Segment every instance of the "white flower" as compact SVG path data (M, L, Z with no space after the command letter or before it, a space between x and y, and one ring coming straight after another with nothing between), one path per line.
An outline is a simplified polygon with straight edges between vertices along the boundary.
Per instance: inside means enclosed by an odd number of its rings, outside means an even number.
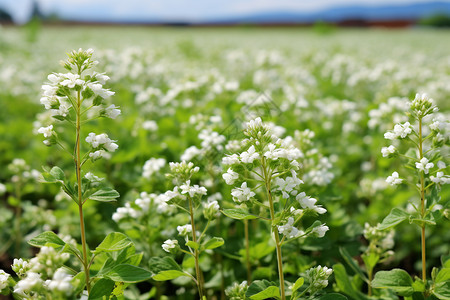
M417 169L424 172L426 174L428 174L430 169L434 167L434 165L433 163L429 163L429 160L427 158L423 157L420 161L415 163Z
M329 230L329 227L324 224L321 225L314 228L313 229L311 232L312 233L316 233L319 238L324 237L325 233Z
M227 156L222 158L222 164L226 165L230 165L237 164L240 162L239 157L237 154L232 154L234 155Z
M290 194L294 196L297 195L297 191L294 188L298 187L301 184L303 184L303 181L299 179L294 171L292 171L292 177L287 177L284 179L277 177L275 180L275 185L277 186L277 190L281 191L283 195L283 198L288 199Z
M0 184L0 195L3 195L6 191L7 190L5 185L1 183Z
M9 286L8 280L10 276L10 275L5 272L2 270L0 270L0 291L4 289Z
M207 191L205 187L201 187L198 185L190 186L190 181L189 179L186 183L180 186L181 190L181 194L186 194L187 192L190 196L191 197L195 197L193 196L197 194L200 195L206 195Z
M392 132L386 132L384 135L385 139L389 139L391 140L395 139L399 137L404 138L409 134L412 132L411 124L408 122L403 123L405 124L396 124Z
M14 293L16 293L24 297L27 297L25 293L27 293L38 287L42 286L44 282L43 281L40 277L40 274L33 272L27 272L27 277L21 280L15 285L14 289Z
M163 250L170 253L172 249L175 249L178 245L178 241L176 240L167 239L162 245Z
M105 109L105 112L106 116L112 119L114 119L119 115L121 114L121 110L117 108L113 103L112 105L111 105Z
M150 159L146 161L143 167L143 171L142 176L146 178L151 178L153 174L157 173L160 169L164 167L166 163L166 160L163 158L150 158Z
M102 146L108 151L113 152L118 148L118 145L113 140L109 139L108 135L104 133L103 134L95 135L97 134L91 132L86 138L85 141L89 143L94 149L99 147Z
M90 184L95 183L93 184L101 182L104 179L102 178L101 178L95 175L91 172L89 172L85 174L85 178L89 180L92 183Z
M251 191L251 189L247 187L247 183L245 182L243 182L240 188L238 188L232 189L231 194L233 196L233 200L236 202L242 202L249 201L254 195L255 197L255 193Z
M239 175L236 171L235 173L230 167L227 171L227 173L224 173L222 176L226 183L226 184L231 185L239 178Z
M215 200L209 201L208 199L208 202L203 203L203 213L206 219L212 219L217 216L218 210L219 212L220 207L217 201Z
M399 176L398 172L393 172L392 175L387 177L386 182L391 185L398 185L402 183L403 179L399 178Z
M53 291L58 291L63 292L67 295L71 294L73 287L71 283L73 276L67 273L66 272L63 268L58 268L60 269L57 269L53 276L52 280L48 280L47 279L46 284L49 289Z
M390 147L383 147L381 150L382 156L385 157L389 156L389 154L392 154L396 152L396 148L392 145L388 146Z
M149 131L156 131L158 128L158 126L156 122L152 120L147 120L149 121L144 121L142 124L142 128Z
M50 126L44 127L39 128L37 132L44 135L45 138L52 136L54 132L53 129L53 125L48 125Z
M434 176L430 176L430 179L434 182L438 184L449 184L450 182L450 177L448 175L444 175L444 173L440 171L436 173L436 177Z
M106 89L103 89L102 85L98 83L88 83L87 85L94 93L96 95L100 96L100 97L105 99L110 97L116 93Z
M259 153L256 153L255 147L252 145L247 151L243 152L240 154L240 158L243 163L253 163L254 160L260 158Z
M287 222L286 224L277 226L278 228L279 233L284 235L288 238L295 238L305 234L303 231L299 230L295 227L293 226L294 222L294 218L290 217L289 217Z
M89 153L89 156L94 160L96 160L105 156L106 152L107 151L102 150L98 150L92 153Z
M67 86L69 88L74 88L76 84L77 85L79 86L84 84L84 81L80 79L80 75L71 73L66 73L68 74L60 74L67 79L65 79L59 83L59 84L63 86Z
M179 235L184 236L185 236L189 235L187 234L192 232L192 228L191 224L187 224L182 226L177 226L177 230L179 234Z

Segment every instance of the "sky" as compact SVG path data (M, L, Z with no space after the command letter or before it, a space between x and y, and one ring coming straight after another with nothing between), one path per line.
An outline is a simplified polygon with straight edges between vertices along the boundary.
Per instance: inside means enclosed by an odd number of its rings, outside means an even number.
M54 12L65 18L77 20L105 21L156 20L165 22L176 21L186 21L190 22L205 21L216 18L243 15L256 12L279 11L302 12L320 10L320 9L351 4L365 5L370 6L388 4L399 4L432 1L430 0L37 0L43 13L48 14ZM30 13L32 0L0 0L0 7L10 13L16 23L23 23L28 20ZM449 0L442 0L449 3Z

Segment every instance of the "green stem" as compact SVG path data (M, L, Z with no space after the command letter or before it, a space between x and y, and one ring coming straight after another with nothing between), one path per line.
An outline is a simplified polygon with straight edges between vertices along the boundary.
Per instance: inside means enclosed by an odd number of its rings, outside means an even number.
M368 268L367 272L368 274L368 282L369 280L368 287L368 295L369 297L372 296L372 287L371 283L372 285L373 275L373 270L372 268Z
M273 225L273 221L275 218L274 204L270 186L271 186L271 175L269 175L266 166L264 156L261 160L263 173L267 195L269 201L269 205L271 220L271 229L273 232L275 238L276 246L277 261L280 286L281 300L286 300L285 291L284 276L283 272L282 257L281 247L279 235L277 228Z
M20 180L15 186L15 193L17 204L16 208L15 223L15 247L14 251L16 257L21 257L20 255L20 251L22 242L21 221L22 214L21 199L21 189Z
M85 274L86 286L88 293L90 293L90 286L89 263L88 258L87 251L84 220L83 211L83 205L82 192L81 165L80 142L80 137L81 117L80 113L81 107L81 94L78 90L77 96L76 119L76 142L75 151L76 153L75 157L76 173L78 189L78 200L79 212L80 224L81 238L83 254L83 265Z
M425 283L426 281L426 262L425 229L425 225L424 223L421 227L421 239L422 261L422 279ZM420 190L421 198L421 217L424 218L425 216L425 183L424 172L422 171L420 172L420 176L421 192ZM419 157L420 161L423 157L423 149L422 126L422 119L423 118L419 117Z
M245 238L246 256L247 275L247 282L249 286L251 283L252 273L250 261L249 241L249 228L248 221L246 218L244 221Z
M196 272L196 277L197 283L200 299L204 299L203 282L201 271L199 265L199 253L198 249L194 249L195 266ZM196 231L194 219L193 201L192 201L191 197L188 197L189 203L189 211L191 223L193 240L196 244L197 242Z

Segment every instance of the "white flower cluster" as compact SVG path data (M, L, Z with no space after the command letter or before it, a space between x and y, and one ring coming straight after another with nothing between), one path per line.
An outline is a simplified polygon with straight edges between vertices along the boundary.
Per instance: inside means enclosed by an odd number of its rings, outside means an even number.
M396 146L391 145L388 147L382 147L381 152L383 157L387 157L392 154L393 154L397 151L395 147Z
M386 139L393 140L399 138L406 138L412 131L413 130L410 123L408 122L403 123L405 124L396 124L394 127L393 131L389 131L384 134L384 138Z
M284 225L281 225L277 226L278 228L279 233L282 234L288 238L296 238L301 236L305 234L305 232L294 227L294 219L293 217L289 217L287 221Z
M41 278L41 275L37 273L33 272L28 272L25 278L21 280L15 285L14 289L14 293L26 298L31 298L29 294L35 291L38 291L43 288L44 282Z
M323 214L327 212L327 210L321 206L319 205L315 205L315 204L317 201L317 199L311 197L306 195L305 192L301 192L296 196L296 200L299 202L300 206L304 209L309 209L319 214Z
M232 189L231 194L233 198L233 201L240 203L248 201L252 199L256 194L248 187L246 182L243 182L240 188L236 188Z
M192 232L192 225L190 224L185 224L187 225L177 226L177 230L179 234L179 235L183 236L187 236L188 234Z
M175 240L167 239L162 245L163 250L170 253L172 251L178 247L179 245L177 240Z
M193 197L197 195L201 196L202 195L206 195L207 191L208 190L204 187L200 187L199 185L195 185L191 186L190 183L190 179L183 184L181 186L180 184L181 194L189 194L190 197Z
M305 272L305 277L308 282L310 282L311 287L313 291L310 291L311 295L312 294L317 291L324 288L328 285L328 277L333 273L332 269L325 266L323 266L323 268L320 264L319 266L311 268Z
M425 157L423 157L420 161L415 163L416 168L420 171L425 172L423 173L428 174L430 169L434 167L434 163L429 162L429 160Z
M297 173L293 170L291 170L292 177L287 177L283 179L284 178L276 177L275 180L275 185L276 189L282 192L282 194L283 198L287 199L291 196L289 195L296 196L298 193L297 189L301 183L302 185L304 182L297 177Z
M167 161L163 158L150 158L150 159L146 161L143 167L143 171L142 176L145 178L149 179L162 168L165 166L166 162Z
M399 175L396 171L392 173L392 175L387 177L386 182L392 186L401 184L403 181L403 179L399 178Z
M394 240L395 232L392 230L388 231L384 230L379 230L377 226L375 226L371 227L369 223L365 223L364 225L364 229L363 234L366 239L371 242L375 244L379 249L379 251L383 252L393 248L394 246Z
M50 280L46 280L45 282L45 286L50 290L54 292L58 291L63 293L66 295L70 295L72 292L74 288L71 283L73 276L67 273L63 268L58 268L60 269L57 269L53 276L54 277Z
M110 139L107 134L103 133L103 134L96 135L96 134L91 132L86 138L85 141L91 145L93 152L90 152L89 155L93 160L95 160L105 156L106 152L104 151L106 150L110 152L114 152L119 146L115 143L116 141Z
M173 212L174 208L166 203L167 201L167 196L164 194L155 194L153 193L149 194L145 192L141 192L138 198L133 202L125 203L125 206L117 208L116 212L112 214L112 219L116 222L120 221L127 218L136 219L148 214L151 210L150 208L154 209L159 214L169 214Z
M430 176L430 180L435 183L438 184L442 184L440 185L446 184L450 184L450 176L448 175L444 175L444 172L440 171L439 170L436 174L436 176Z
M9 282L10 275L2 270L0 268L0 291L1 291L7 287L9 286Z
M31 180L36 180L41 176L40 172L34 169L31 169L24 159L18 158L16 158L12 160L12 161L8 166L8 170L13 174L15 174L11 177L11 181L15 183L15 182Z

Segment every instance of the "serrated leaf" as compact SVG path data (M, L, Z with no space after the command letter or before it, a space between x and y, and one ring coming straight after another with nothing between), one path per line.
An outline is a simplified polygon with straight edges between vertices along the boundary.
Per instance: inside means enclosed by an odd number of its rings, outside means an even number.
M188 276L187 274L182 271L176 270L165 270L167 271L162 271L152 277L152 279L156 280L157 281L165 281L170 280L183 276Z
M228 217L239 220L250 219L257 219L258 217L251 214L246 210L241 208L237 208L233 209L226 209L222 210L222 213Z
M410 215L404 211L398 208L393 208L388 216L386 216L382 223L378 225L378 229L380 230L384 230L395 227L397 225L409 218Z
M121 264L116 266L111 270L104 275L105 277L117 282L134 283L147 280L151 278L152 274L151 272L146 270L142 268L127 264Z
M129 246L132 242L127 236L119 232L115 232L107 235L105 238L95 250L94 253L105 252L113 252L121 250Z
M28 241L28 244L32 245L32 246L40 248L44 246L50 246L56 249L60 249L66 245L66 243L53 232L52 231L48 231L42 233Z
M99 190L89 196L89 199L97 201L106 202L116 201L116 198L120 197L120 195L116 190L112 189L103 189Z
M224 245L224 241L223 238L215 237L213 237L213 238L207 241L204 245L204 249L214 249L223 245Z
M410 296L414 291L412 285L413 281L409 274L405 271L401 269L395 269L388 271L380 271L376 273L373 281L372 282L372 288L385 288L393 290L401 296Z
M108 299L114 288L115 284L115 282L109 279L103 278L99 280L98 280L92 288L89 295L88 300L92 300L103 299L104 296Z
M292 288L292 292L294 292L300 288L302 285L303 287L304 282L304 278L302 277L300 277L300 279L299 277L293 285Z

